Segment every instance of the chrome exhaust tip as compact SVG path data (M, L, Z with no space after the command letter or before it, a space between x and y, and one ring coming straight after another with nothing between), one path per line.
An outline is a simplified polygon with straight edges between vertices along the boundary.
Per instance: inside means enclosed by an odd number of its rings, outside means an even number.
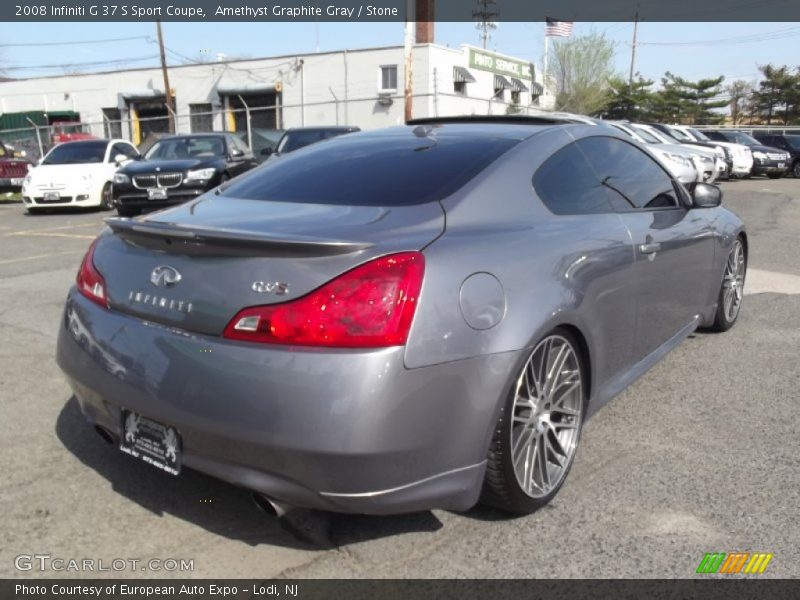
M252 498L257 507L267 514L274 517L281 518L293 510L292 506L275 500L257 492L252 492Z

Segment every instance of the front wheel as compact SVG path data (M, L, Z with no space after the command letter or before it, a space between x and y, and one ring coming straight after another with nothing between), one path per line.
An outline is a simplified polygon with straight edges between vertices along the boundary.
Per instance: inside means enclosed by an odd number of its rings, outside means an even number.
M718 298L717 309L714 322L711 327L711 331L723 332L729 330L735 323L738 317L742 303L746 272L746 256L741 238L737 238L733 245L728 257Z
M114 206L112 192L112 184L108 181L104 186L101 193L101 199L100 210L112 210Z
M792 173L794 177L800 179L800 160L799 160L794 163L792 170Z
M543 338L533 349L516 378L496 426L488 455L482 502L515 514L528 514L547 504L554 498L567 476L576 452L585 413L586 391L584 384L584 368L578 346L573 336L559 327Z

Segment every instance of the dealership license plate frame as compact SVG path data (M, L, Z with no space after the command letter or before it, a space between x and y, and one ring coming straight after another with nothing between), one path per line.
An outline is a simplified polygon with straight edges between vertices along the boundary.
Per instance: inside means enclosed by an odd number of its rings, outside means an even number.
M128 410L121 410L122 434L119 445L119 450L156 468L172 475L177 475L181 472L182 460L182 436L176 428L143 416Z
M150 188L147 190L148 194L148 200L167 200L168 196L167 190L163 188Z

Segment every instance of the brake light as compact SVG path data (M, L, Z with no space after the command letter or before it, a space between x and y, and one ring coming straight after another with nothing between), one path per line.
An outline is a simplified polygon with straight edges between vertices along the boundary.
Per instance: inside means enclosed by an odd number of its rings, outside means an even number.
M76 282L78 289L82 295L101 306L108 309L108 304L106 296L106 290L104 278L96 268L93 262L94 250L100 238L96 238L91 244L84 257L77 275Z
M385 347L405 345L414 315L424 273L424 256L418 252L405 252L374 259L342 275L303 297L286 303L252 307L241 310L226 327L223 336L230 339L264 343L334 347Z

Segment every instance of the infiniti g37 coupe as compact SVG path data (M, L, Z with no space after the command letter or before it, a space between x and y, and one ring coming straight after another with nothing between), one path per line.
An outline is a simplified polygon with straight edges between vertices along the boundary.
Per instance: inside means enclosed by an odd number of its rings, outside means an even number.
M121 450L173 475L186 466L247 488L270 503L343 512L383 514L434 508L464 510L481 500L515 513L531 512L555 497L573 462L584 421L698 327L724 331L735 323L742 303L748 244L742 221L720 205L720 189L700 182L690 191L673 179L647 149L613 129L554 119L508 118L418 120L402 127L352 134L308 147L248 173L188 203L137 219L114 218L89 248L67 300L56 356L89 423Z

